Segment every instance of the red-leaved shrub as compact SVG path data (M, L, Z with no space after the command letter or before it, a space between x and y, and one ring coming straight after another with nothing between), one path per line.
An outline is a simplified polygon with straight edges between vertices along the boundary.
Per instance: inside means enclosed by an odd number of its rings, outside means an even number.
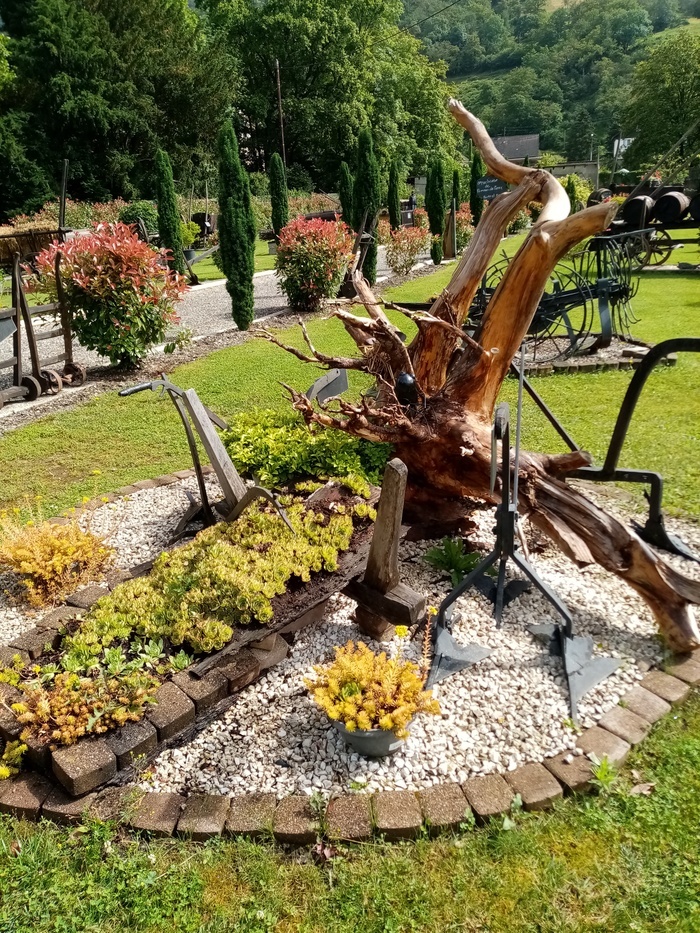
M122 223L96 225L90 233L62 243L55 241L40 253L36 261L40 288L56 301L55 259L57 251L61 253L60 276L67 297L72 328L80 344L109 358L114 365L132 366L145 356L149 348L163 339L168 325L179 322L173 304L188 289L184 278L167 269L167 250L157 251L140 240L132 228Z
M276 266L282 288L289 300L290 305L294 310L312 311L318 308L322 299L335 295L351 260L354 240L347 226L341 221L326 221L319 219L305 220L300 217L287 224L280 233L277 255Z
M474 228L472 222L472 214L469 204L466 202L461 204L459 209L455 214L457 248L461 253L469 244L474 233Z
M387 262L392 271L398 275L405 275L409 273L420 255L427 247L429 238L427 230L420 227L402 227L391 233L391 240L387 248Z
M428 216L427 211L423 208L416 208L413 213L414 226L423 229L427 230L429 225Z

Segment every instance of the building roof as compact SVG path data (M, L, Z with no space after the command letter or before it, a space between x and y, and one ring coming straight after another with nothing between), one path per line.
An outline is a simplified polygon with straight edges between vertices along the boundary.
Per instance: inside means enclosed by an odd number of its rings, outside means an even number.
M493 142L499 152L506 158L510 160L521 160L527 157L536 159L540 156L539 143L539 134L530 134L528 135L498 136L493 137Z

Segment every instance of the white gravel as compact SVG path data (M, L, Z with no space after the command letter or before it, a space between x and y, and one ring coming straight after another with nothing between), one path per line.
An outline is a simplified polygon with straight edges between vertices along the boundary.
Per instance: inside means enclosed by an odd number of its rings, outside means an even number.
M348 749L320 710L312 703L302 683L314 664L332 659L334 646L362 637L350 619L355 605L343 596L334 597L323 623L299 633L287 659L242 693L223 717L206 728L187 745L161 753L141 785L161 791L237 794L259 791L277 793L342 792L352 788L381 789L418 789L446 780L463 781L475 775L511 770L528 761L539 761L575 746L576 736L569 720L569 702L560 660L553 658L525 629L526 624L555 618L549 604L537 593L526 594L506 609L502 628L495 629L491 605L476 592L458 601L463 619L454 625L456 640L488 646L494 653L477 665L439 684L434 690L442 706L442 717L418 716L402 751L379 762L362 758ZM593 635L596 654L617 656L622 662L618 671L589 693L579 705L581 727L593 725L663 654L653 619L640 597L596 566L580 572L550 546L531 560L540 574L563 598L573 613L577 633ZM450 586L421 559L430 542L402 545L403 578L437 605ZM481 546L490 547L493 515L486 511L479 516ZM405 656L418 660L419 641L407 645ZM680 524L687 535L700 539L695 526Z
M569 721L569 702L560 662L527 632L526 624L557 619L549 605L537 592L527 593L505 609L502 628L495 629L491 604L473 590L457 604L462 616L453 629L459 643L471 642L491 648L492 654L479 664L439 684L434 690L442 706L442 717L419 716L411 726L411 736L397 755L381 761L366 760L349 751L323 714L311 701L303 684L313 665L331 660L334 647L362 637L352 620L354 604L340 594L332 599L324 621L299 633L286 660L240 694L232 707L185 746L160 754L143 785L164 791L236 794L258 791L282 793L338 792L365 785L369 789L418 789L445 780L463 781L474 775L508 771L527 761L538 761L575 746L576 736ZM526 528L528 540L534 545L531 561L544 580L556 590L572 611L577 633L593 635L596 653L621 658L621 668L579 703L581 727L593 725L650 666L662 660L663 651L651 613L636 593L595 565L580 572L534 530ZM116 565L125 568L157 556L168 543L188 504L186 491L197 492L192 478L169 486L143 490L100 508L80 519L117 549ZM423 561L424 550L438 542L402 543L402 578L437 606L450 587L448 581ZM0 613L0 644L6 644L38 620L13 598L9 576L1 580ZM493 511L477 512L478 530L469 544L484 551L492 546ZM668 520L669 529L700 551L700 525ZM669 560L688 575L700 577L700 566L677 557ZM406 644L405 656L418 660L421 639ZM206 478L212 500L220 495L216 481ZM611 508L611 496L600 491L606 508ZM396 639L387 650L397 651Z

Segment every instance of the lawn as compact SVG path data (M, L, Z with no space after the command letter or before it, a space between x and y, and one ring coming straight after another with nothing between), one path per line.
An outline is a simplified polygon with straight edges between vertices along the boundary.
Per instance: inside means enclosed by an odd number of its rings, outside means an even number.
M696 696L673 716L665 718L630 761L609 796L568 799L546 814L514 814L513 827L499 819L483 830L404 844L374 843L340 850L338 857L322 867L304 856L289 856L265 842L221 840L202 846L182 841L140 841L117 834L109 825L95 824L68 831L0 818L0 931L19 933L133 933L294 933L429 933L595 933L695 933L700 927L700 877L697 839L700 828L700 701ZM639 781L651 784L650 796L628 793Z
M187 445L172 404L150 393L123 400L110 391L68 412L47 417L0 438L0 465L4 480L0 503L4 507L20 504L28 497L43 496L48 514L73 506L83 497L111 491L126 484L187 466ZM659 470L665 477L665 505L671 514L700 515L700 360L682 354L676 367L659 369L649 380L634 419L620 464L624 466ZM222 350L196 362L177 368L170 377L176 384L197 389L206 403L226 417L251 406L276 407L288 405L280 381L305 390L320 372L267 343L253 339L237 347ZM534 378L535 386L575 438L598 459L603 457L630 375L628 371ZM653 342L677 335L700 335L700 294L697 276L645 272L633 304L641 322L634 327L635 336ZM526 402L523 444L542 451L564 450L561 441L530 402ZM347 353L355 348L337 320L314 320L308 328L315 345L329 353ZM424 300L441 291L454 269L446 265L432 275L417 279L389 292L393 300ZM503 396L514 403L514 384L507 382ZM299 342L299 334L295 328L284 335L284 339ZM503 242L506 248L514 249L517 237ZM391 312L406 331L405 319Z
M271 270L275 268L275 256L269 254L267 241L257 239L255 251L255 272ZM209 257L193 266L193 270L199 278L201 282L223 279L223 274L215 264L213 258Z

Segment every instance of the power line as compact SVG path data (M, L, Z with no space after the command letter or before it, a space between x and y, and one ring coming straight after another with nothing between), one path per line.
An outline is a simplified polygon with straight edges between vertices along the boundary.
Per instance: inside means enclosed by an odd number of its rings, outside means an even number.
M404 32L408 34L408 30L415 28L455 6L463 0L453 0L450 3L426 17L420 20L400 28L393 33L379 38L369 45L369 49L380 43L388 40Z

